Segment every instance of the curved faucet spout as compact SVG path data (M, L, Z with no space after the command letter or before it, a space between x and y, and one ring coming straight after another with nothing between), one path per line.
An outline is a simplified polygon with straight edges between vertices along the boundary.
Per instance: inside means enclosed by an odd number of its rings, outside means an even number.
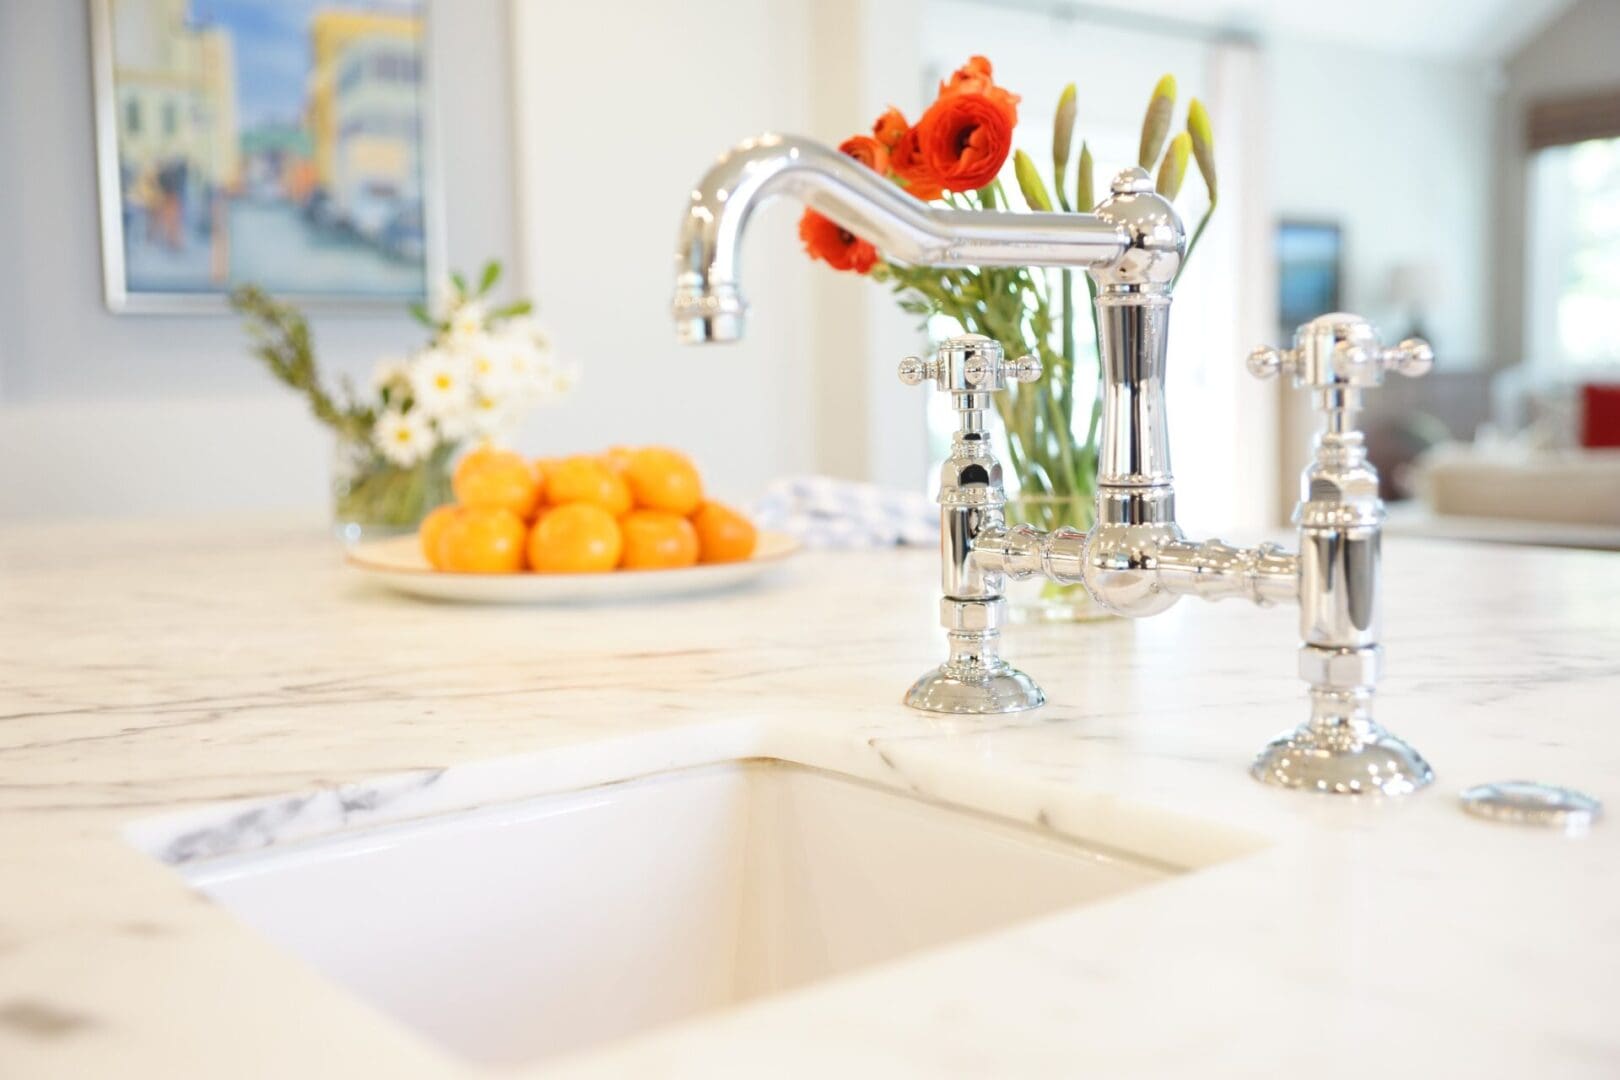
M746 308L739 285L739 247L754 208L777 195L789 195L871 243L892 260L922 266L1104 267L1122 258L1131 243L1125 226L1094 214L964 211L928 206L849 157L809 139L768 133L744 142L723 155L695 187L681 228L676 255L677 282L673 308L678 338L684 343L735 341L743 334Z

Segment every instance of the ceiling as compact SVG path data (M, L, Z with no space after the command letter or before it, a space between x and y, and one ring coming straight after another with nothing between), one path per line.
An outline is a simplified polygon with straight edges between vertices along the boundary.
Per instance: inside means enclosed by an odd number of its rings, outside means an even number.
M1505 60L1575 0L1079 0L1052 4L1070 16L1089 13L1113 17L1156 18L1213 31L1227 30L1263 36L1284 36L1337 41L1351 47L1451 59Z

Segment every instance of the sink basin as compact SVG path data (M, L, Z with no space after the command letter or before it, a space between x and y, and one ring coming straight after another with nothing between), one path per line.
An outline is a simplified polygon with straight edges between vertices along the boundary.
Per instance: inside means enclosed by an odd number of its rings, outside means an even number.
M193 859L177 867L196 888L369 1003L466 1058L493 1065L529 1062L771 994L1162 880L1183 869L1160 860L1098 849L1043 828L918 798L865 781L779 760L731 760L410 821L336 832L253 851Z

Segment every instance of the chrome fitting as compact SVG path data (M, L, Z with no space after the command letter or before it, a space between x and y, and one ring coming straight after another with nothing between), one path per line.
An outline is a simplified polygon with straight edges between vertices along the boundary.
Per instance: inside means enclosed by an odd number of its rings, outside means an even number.
M937 501L941 509L941 623L947 633L950 655L946 662L917 681L905 697L908 704L927 711L964 714L1002 713L1038 707L1046 700L1039 687L1026 675L1008 666L999 656L1000 627L1005 624L1004 573L992 561L974 556L978 537L1004 532L1002 472L990 444L984 413L992 406L991 394L1012 382L1040 377L1040 362L1031 356L1007 364L1000 345L986 336L967 334L944 341L933 358L908 357L898 368L901 381L911 386L933 379L939 391L949 393L959 418L950 456L942 463Z
M1157 575L1164 588L1170 592L1215 600L1233 597L1248 600L1260 606L1298 601L1298 558L1274 544L1264 544L1251 548L1234 547L1213 539L1202 543L1179 540L1164 542L1157 550Z
M1362 648L1328 648L1305 644L1298 651L1298 668L1300 677L1314 688L1333 690L1355 690L1366 689L1370 694L1382 671L1382 650L1377 646Z
M1381 532L1384 515L1376 471L1367 460L1362 434L1353 425L1362 390L1380 385L1386 372L1421 375L1433 361L1427 344L1412 338L1391 349L1382 348L1372 327L1358 316L1336 313L1319 317L1300 327L1290 350L1258 349L1248 359L1249 369L1261 377L1288 374L1297 388L1309 390L1323 418L1313 460L1301 476L1301 500L1293 518L1299 529L1298 590L1302 644L1298 657L1300 677L1310 686L1311 718L1275 739L1260 752L1250 771L1259 780L1280 786L1343 794L1405 794L1431 782L1433 770L1416 750L1382 728L1373 717L1374 694L1383 663L1379 645Z
M1006 602L1000 597L982 600L959 600L946 597L940 601L941 625L949 632L982 632L997 631L1005 622Z

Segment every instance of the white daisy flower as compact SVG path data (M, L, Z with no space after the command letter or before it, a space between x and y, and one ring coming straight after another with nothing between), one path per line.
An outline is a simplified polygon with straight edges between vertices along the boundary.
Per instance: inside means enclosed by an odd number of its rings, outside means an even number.
M529 341L520 338L509 342L505 352L506 369L512 385L521 394L538 393L543 387L542 380L549 365L546 355Z
M405 413L391 409L378 418L373 431L373 439L380 452L393 464L403 467L411 467L432 451L434 441L432 430L423 417L416 413Z
M501 441L516 425L518 418L516 411L506 399L485 393L475 393L468 416L471 429L474 433L486 439Z
M477 300L470 300L457 307L450 315L448 335L453 342L462 342L484 333L486 321L486 309L484 304Z
M467 407L457 412L438 416L433 419L433 425L438 434L438 441L442 443L460 443L475 434L470 399Z
M580 376L578 365L572 362L561 362L551 365L549 392L553 395L559 396L570 392L578 383Z
M431 318L438 323L448 322L455 312L459 294L452 280L448 275L444 275L429 288L428 309Z
M405 383L407 378L408 362L400 357L387 357L378 361L372 372L370 384L373 391L379 393L397 388Z
M501 337L481 332L457 344L456 352L463 359L474 385L478 391L489 395L500 396L510 389L511 375L509 355L512 346Z
M471 395L472 389L466 366L459 358L443 350L431 349L418 356L410 366L409 376L414 406L430 417L439 417L465 410Z
M549 352L553 346L550 337L531 316L521 315L508 319L501 325L500 332L514 341L520 341L530 345L541 352Z

